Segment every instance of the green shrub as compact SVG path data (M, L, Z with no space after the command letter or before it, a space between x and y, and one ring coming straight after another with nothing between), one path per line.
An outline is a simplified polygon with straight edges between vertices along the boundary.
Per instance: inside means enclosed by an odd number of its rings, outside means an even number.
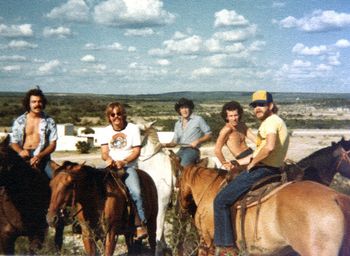
M76 147L78 151L82 154L86 154L89 153L92 147L91 147L90 143L84 141L80 141L76 143Z

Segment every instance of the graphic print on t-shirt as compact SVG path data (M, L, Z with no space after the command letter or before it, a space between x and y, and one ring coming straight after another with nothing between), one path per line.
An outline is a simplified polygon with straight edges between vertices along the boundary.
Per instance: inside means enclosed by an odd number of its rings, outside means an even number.
M113 136L111 141L110 142L110 147L116 149L120 149L124 148L127 144L127 139L125 134L123 133L118 133Z

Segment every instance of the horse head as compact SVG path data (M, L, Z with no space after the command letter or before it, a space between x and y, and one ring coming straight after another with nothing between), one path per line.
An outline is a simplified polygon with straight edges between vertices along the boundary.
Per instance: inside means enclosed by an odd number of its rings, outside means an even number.
M155 121L144 124L137 124L140 129L143 136L141 154L141 158L151 156L161 150L162 146L159 140L158 134L157 133L157 129L152 125L156 122Z
M336 171L340 173L342 175L347 178L350 178L350 141L347 141L342 138L343 139L336 144L336 149L333 153L334 156L338 158L335 164Z
M82 178L83 174L82 169L83 171L84 164L79 164L66 161L59 167L54 171L54 176L50 183L51 191L51 196L50 203L46 219L50 226L54 226L57 224L59 217L65 217L64 214L65 209L70 202L74 204L75 197L76 181Z

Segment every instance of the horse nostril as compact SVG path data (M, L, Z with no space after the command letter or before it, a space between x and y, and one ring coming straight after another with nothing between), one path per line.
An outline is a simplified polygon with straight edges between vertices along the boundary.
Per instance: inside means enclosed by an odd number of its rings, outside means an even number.
M55 215L52 217L49 216L49 214L46 215L46 220L49 226L51 227L55 227L58 221L58 217L59 216Z

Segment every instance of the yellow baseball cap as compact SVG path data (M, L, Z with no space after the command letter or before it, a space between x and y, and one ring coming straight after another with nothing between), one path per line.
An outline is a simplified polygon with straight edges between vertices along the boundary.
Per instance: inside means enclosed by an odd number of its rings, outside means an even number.
M250 107L251 106L258 103L269 103L273 102L273 100L272 95L268 92L264 90L259 90L255 92L254 92L252 96L252 102L250 103Z

